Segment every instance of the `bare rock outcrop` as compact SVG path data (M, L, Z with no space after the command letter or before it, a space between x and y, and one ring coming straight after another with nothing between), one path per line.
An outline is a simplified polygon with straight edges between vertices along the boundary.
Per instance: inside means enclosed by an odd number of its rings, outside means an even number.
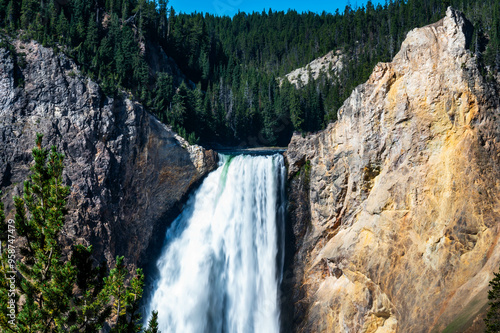
M69 215L64 232L67 245L76 242L94 245L96 258L113 260L116 255L124 255L132 266L145 264L150 256L150 250L162 244L166 227L179 211L183 199L192 186L216 166L216 154L197 146L191 146L184 140L150 114L138 103L126 97L113 99L105 96L96 83L80 74L76 65L65 56L35 42L13 41L17 52L0 48L0 188L7 213L12 217L12 195L19 195L32 163L31 150L34 144L36 131L44 134L43 144L57 146L65 155L64 182L72 187L69 202Z
M290 190L290 210L296 246L293 286L294 319L299 332L441 332L446 328L454 332L478 329L487 304L488 282L500 265L500 129L498 87L484 82L468 49L472 30L471 24L458 12L448 7L445 18L434 24L411 31L392 62L378 64L367 82L356 88L339 111L339 120L323 131L303 138L297 134L293 137L286 155L289 166Z
M332 74L337 75L342 70L343 66L344 57L341 52L339 50L327 52L327 54L314 60L305 66L294 70L285 76L286 79L297 88L307 85L310 77L316 80L319 78L322 73L331 79Z

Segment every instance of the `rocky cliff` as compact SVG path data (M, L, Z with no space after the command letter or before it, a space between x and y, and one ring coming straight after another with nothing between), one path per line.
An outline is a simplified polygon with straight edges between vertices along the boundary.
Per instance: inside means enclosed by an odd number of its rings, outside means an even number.
M80 74L76 65L64 55L33 42L12 41L15 49L0 48L0 187L9 217L13 216L12 205L12 195L19 195L32 162L31 152L37 131L44 134L43 145L56 145L65 155L64 182L72 187L69 202L70 213L64 232L66 245L75 242L94 245L96 258L111 260L117 255L125 255L130 265L141 265L146 263L152 249L162 244L165 230L169 221L175 217L186 194L198 180L215 166L215 154L200 147L190 145L151 115L139 104L126 97L112 99L103 95L98 85Z
M488 282L500 264L499 230L500 212L500 130L498 86L484 81L468 48L472 30L471 24L458 11L448 8L445 18L435 24L411 31L392 62L378 64L367 82L356 89L339 110L339 120L323 131L303 138L297 135L292 138L287 154L290 184L290 211L295 241L294 274L292 280L295 324L299 332L442 332L478 331L483 323L479 315L486 310Z

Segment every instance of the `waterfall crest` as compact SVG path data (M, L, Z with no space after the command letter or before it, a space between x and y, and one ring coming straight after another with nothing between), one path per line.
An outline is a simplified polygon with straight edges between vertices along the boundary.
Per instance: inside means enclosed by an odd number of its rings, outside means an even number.
M188 333L211 332L244 333L260 332L279 333L280 321L279 286L282 276L284 250L285 182L286 172L282 156L278 154L270 156L221 156L218 169L209 174L195 193L188 201L184 210L174 222L167 232L165 246L157 264L160 275L156 282L148 310L158 310L159 328L163 333Z

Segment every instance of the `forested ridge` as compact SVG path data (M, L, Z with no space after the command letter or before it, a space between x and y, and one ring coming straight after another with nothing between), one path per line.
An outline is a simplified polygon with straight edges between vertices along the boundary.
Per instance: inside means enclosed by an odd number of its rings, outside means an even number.
M337 110L355 87L366 80L377 62L390 61L397 52L408 30L441 20L448 5L463 11L475 26L471 51L476 54L484 75L490 80L500 69L500 2L493 0L422 0L392 0L375 7L371 1L359 8L348 7L334 13L298 13L294 10L239 13L232 17L221 17L209 14L177 14L166 0L151 1L147 0L0 0L0 25L3 46L10 48L19 66L23 66L22 53L16 54L7 36L35 40L64 52L79 64L83 72L99 82L105 93L112 95L124 90L130 92L161 120L169 124L192 143L256 146L286 145L293 131L310 132L323 128L328 122L335 121ZM297 89L286 80L280 85L279 78L331 50L340 50L344 57L343 70L331 80L324 74ZM160 48L177 63L185 77L180 78L173 73L155 70L148 52ZM19 77L16 84L23 85L23 80Z

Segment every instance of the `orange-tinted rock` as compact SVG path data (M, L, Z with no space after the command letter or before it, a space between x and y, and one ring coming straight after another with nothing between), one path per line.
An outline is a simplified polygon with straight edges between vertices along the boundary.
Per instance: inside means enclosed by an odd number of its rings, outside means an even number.
M339 120L321 132L304 138L294 135L287 153L292 198L307 197L307 208L300 207L295 200L290 202L291 219L295 230L303 230L302 234L295 233L296 248L294 278L295 322L300 332L439 332L447 327L460 331L472 325L478 314L484 311L487 301L488 282L499 268L500 256L498 223L500 219L500 137L499 100L493 84L484 82L467 47L471 37L471 26L460 13L449 8L444 19L432 25L410 31L393 62L378 64L367 82L356 88L339 111Z

